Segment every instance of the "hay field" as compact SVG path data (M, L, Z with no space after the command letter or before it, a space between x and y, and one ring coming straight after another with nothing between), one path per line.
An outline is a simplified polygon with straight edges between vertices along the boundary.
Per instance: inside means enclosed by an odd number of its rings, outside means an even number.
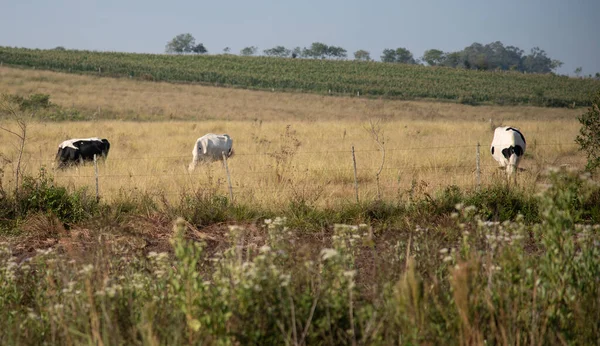
M442 103L361 99L264 92L81 76L47 72L0 68L0 93L26 95L34 93L50 94L52 103L93 113L97 120L84 122L30 122L24 160L26 173L36 175L41 166L51 167L58 143L68 138L95 136L108 138L112 145L107 162L99 165L100 195L106 200L118 198L119 194L137 190L174 199L182 192L202 190L227 194L226 174L220 162L202 166L190 175L187 170L194 141L206 132L227 133L233 137L235 154L229 162L235 200L264 205L280 204L295 198L321 205L329 205L354 200L354 181L352 165L351 146L355 146L361 200L377 196L376 173L381 162L381 152L367 130L369 120L377 122L385 139L386 157L380 180L382 198L407 197L411 188L416 193L431 193L452 184L469 188L475 186L476 144L481 143L482 183L486 184L501 177L489 152L492 135L489 119L520 128L526 137L528 146L518 183L532 187L547 166L564 164L580 168L586 163L573 141L580 127L575 117L584 110L517 107L470 106ZM54 172L56 181L71 188L86 186L95 187L93 166ZM11 186L16 153L14 137L2 131L0 135L0 152L3 156L4 186ZM8 119L1 119L3 127L14 126Z

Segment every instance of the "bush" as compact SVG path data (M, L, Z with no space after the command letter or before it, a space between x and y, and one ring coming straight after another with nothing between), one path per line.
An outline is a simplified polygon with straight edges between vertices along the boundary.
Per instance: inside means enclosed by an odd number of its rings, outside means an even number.
M521 189L516 189L504 184L496 184L484 188L464 197L463 203L468 206L471 205L477 206L482 216L487 220L502 221L513 220L520 214L524 216L526 223L538 222L539 218L538 203L536 199Z
M45 94L32 94L27 98L17 95L9 95L10 100L18 105L21 111L33 110L46 109L53 105L49 101L51 95Z
M88 194L86 189L80 189L71 193L64 187L56 186L52 177L47 175L46 170L41 168L38 177L24 176L22 184L16 201L21 218L32 212L46 212L54 214L64 223L74 223L85 219L95 214L98 210L98 206L95 200L95 197Z
M593 171L600 166L600 91L592 99L592 105L588 108L587 112L578 117L578 119L582 126L580 130L580 135L577 136L576 141L580 145L580 150L585 152L588 160L586 170Z

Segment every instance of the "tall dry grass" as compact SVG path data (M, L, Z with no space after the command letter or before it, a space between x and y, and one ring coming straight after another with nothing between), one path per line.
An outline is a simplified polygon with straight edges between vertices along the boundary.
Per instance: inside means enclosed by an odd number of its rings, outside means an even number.
M254 122L250 121L150 122L99 121L67 123L30 123L25 156L25 172L34 175L41 166L51 167L58 144L67 138L97 136L109 138L112 148L106 162L99 165L100 194L109 201L125 188L177 197L180 192L201 189L227 193L225 170L220 162L199 166L191 175L187 171L195 139L206 132L227 133L233 137L236 154L228 161L235 199L261 204L280 203L294 199L328 204L353 199L354 191L351 146L355 145L360 195L362 199L376 197L375 174L381 162L380 152L360 121L323 121L319 122L285 121ZM491 134L488 122L464 121L449 123L423 121L389 121L384 124L386 156L381 178L383 198L395 198L401 195L407 196L416 183L416 193L430 193L446 186L475 187L476 145L480 141L482 182L486 184L504 177L489 153ZM580 167L585 163L584 157L577 152L573 139L578 129L577 123L565 121L522 121L511 124L521 128L528 138L528 150L521 166L526 170L519 173L519 184L532 185L547 166L564 164ZM94 186L94 169L92 165L55 172L56 181L69 187ZM16 152L8 135L0 134L0 153L9 159L15 157ZM5 166L6 182L10 185L12 164Z
M413 193L429 193L452 184L464 187L474 187L476 143L481 142L482 183L502 178L488 152L492 136L489 120L521 128L528 141L527 153L522 165L526 170L519 175L520 184L531 185L548 165L566 164L581 167L586 159L577 152L574 140L579 127L576 117L578 110L525 107L476 107L444 103L396 101L263 92L189 85L179 85L3 68L0 72L0 93L20 94L46 93L51 95L51 102L93 113L98 120L85 122L30 122L25 155L25 172L34 176L39 167L51 165L59 142L69 138L95 136L108 138L112 145L107 162L99 166L101 196L109 201L123 190L133 189L151 193L162 193L175 199L182 190L210 189L226 194L226 175L220 162L200 167L192 175L186 171L195 139L206 133L228 133L233 137L236 154L229 162L235 199L254 203L280 203L294 199L323 204L329 204L353 199L354 193L351 147L355 145L360 198L373 198L376 194L375 174L381 163L381 153L367 130L368 119L379 119L386 150L385 161L380 181L383 198L393 198ZM57 182L73 188L94 185L93 166L55 172ZM10 186L15 153L10 133L0 132L0 152L4 158L5 185ZM149 121L105 120L111 117ZM11 126L10 121L3 118L2 125Z

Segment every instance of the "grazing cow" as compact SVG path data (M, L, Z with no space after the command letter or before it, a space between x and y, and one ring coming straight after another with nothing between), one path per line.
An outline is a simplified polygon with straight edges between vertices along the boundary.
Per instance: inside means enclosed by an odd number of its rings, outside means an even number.
M95 138L75 139L67 140L59 144L58 151L54 160L58 162L58 168L64 168L69 165L74 164L81 164L85 161L93 161L94 155L95 155L99 158L106 158L110 148L110 144L108 140L94 137Z
M222 159L222 152L228 157L233 156L232 139L226 134L219 135L211 133L209 133L197 139L192 152L193 158L188 168L190 172L194 170L199 161L208 162L218 161Z
M525 152L526 146L526 142L522 133L518 130L512 127L508 127L497 127L494 132L493 140L491 146L491 153L495 160L499 163L501 167L506 167L506 171L508 175L513 175L517 169L520 161Z

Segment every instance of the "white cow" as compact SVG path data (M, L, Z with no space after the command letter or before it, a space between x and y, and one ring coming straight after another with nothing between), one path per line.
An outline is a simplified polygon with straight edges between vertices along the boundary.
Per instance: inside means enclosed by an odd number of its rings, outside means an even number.
M209 133L197 139L192 152L193 158L188 168L190 172L194 170L199 161L210 162L222 160L222 152L228 157L233 156L232 139L226 134L219 135L211 133Z
M520 161L525 152L526 146L526 142L522 133L518 130L512 127L505 126L503 127L497 127L494 132L494 136L491 146L491 153L495 160L499 163L501 167L506 167L506 171L508 175L513 175L517 169Z

